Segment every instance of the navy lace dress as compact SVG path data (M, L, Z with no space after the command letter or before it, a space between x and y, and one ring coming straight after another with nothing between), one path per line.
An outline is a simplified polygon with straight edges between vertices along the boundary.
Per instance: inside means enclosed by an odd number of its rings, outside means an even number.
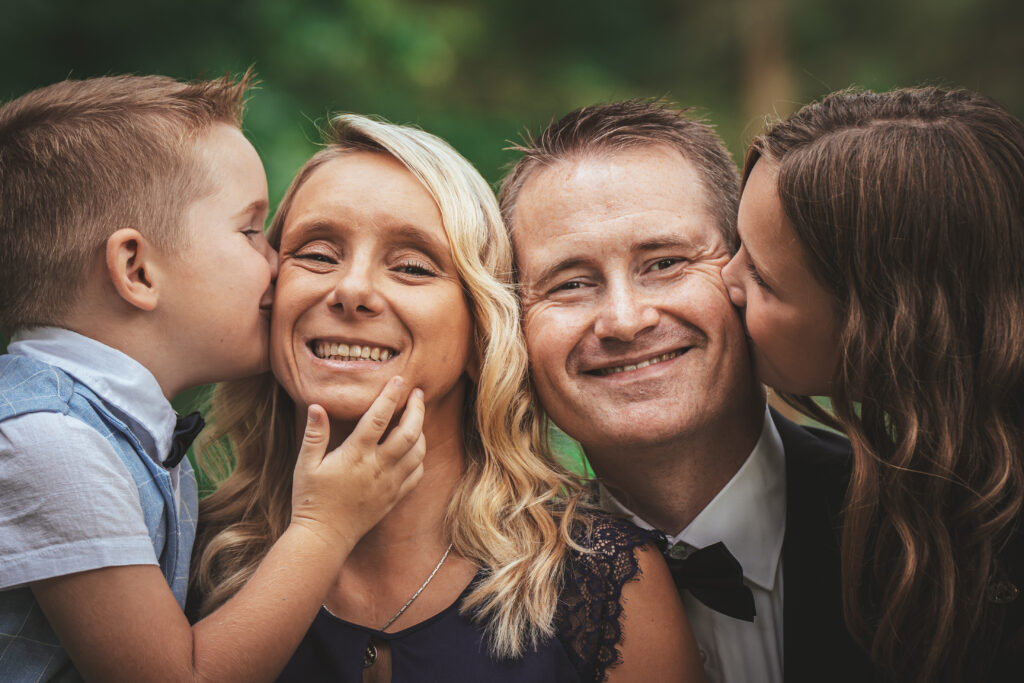
M617 646L620 639L621 591L626 582L638 578L639 572L633 548L652 542L651 535L622 520L597 517L589 536L581 532L576 541L594 552L586 553L572 552L570 565L555 618L556 636L517 660L501 661L490 658L482 627L458 611L463 599L470 592L473 582L451 606L423 622L394 633L384 633L341 620L322 609L280 677L283 682L341 681L347 683L361 683L363 654L371 638L389 643L392 662L392 683L484 681L490 683L517 682L587 682L604 680L607 669L619 661Z

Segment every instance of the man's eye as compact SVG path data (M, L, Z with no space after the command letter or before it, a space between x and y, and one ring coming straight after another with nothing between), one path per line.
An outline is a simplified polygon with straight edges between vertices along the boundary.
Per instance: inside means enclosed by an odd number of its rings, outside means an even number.
M664 270L683 261L681 258L664 258L656 261L651 265L651 270Z
M563 291L580 289L583 285L581 281L575 280L571 280L555 287L552 291Z

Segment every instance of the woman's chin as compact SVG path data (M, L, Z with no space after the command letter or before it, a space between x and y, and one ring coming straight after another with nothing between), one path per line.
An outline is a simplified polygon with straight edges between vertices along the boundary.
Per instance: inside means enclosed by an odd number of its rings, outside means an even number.
M386 383L386 377L385 381L372 383L310 382L301 383L289 392L297 406L320 405L332 420L356 421L369 410L374 401L378 398ZM401 399L403 406L406 396L402 396Z
M361 412L347 411L328 411L328 419L333 423L337 423L355 425L362 417L365 412L365 410Z
M310 402L321 406L325 410L330 420L340 422L357 422L370 408L372 401L367 401L363 402L350 400L346 401L328 400L319 401L315 400Z

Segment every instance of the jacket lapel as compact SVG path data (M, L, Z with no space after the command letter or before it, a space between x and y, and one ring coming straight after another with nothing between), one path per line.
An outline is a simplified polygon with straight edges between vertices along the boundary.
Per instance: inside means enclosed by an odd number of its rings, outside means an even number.
M785 449L787 482L787 518L783 550L784 604L784 676L787 683L820 680L862 682L872 680L867 659L851 638L843 622L840 574L840 546L841 512L849 475L851 456L849 441L829 431L799 427L772 409L772 415Z

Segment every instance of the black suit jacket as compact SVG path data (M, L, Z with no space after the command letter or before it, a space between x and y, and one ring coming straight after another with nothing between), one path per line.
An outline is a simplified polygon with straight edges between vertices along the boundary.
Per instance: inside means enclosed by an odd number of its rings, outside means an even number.
M867 657L856 645L845 627L842 611L839 545L842 507L850 471L852 454L848 440L832 432L799 426L771 410L785 450L787 489L786 525L783 547L783 615L784 677L787 683L797 683L822 681L859 683L872 680Z
M861 683L882 680L870 668L867 656L853 641L844 624L842 613L839 548L842 507L849 478L852 456L849 443L845 438L828 431L801 427L771 411L785 449L787 485L787 516L783 550L784 594L784 676L787 683L815 682L819 681ZM1000 683L1024 680L1024 529L1018 528L1018 533L1001 555L1002 576L1021 590L1020 595L1012 602L991 608L987 625L993 636L993 658L989 669L974 680Z

